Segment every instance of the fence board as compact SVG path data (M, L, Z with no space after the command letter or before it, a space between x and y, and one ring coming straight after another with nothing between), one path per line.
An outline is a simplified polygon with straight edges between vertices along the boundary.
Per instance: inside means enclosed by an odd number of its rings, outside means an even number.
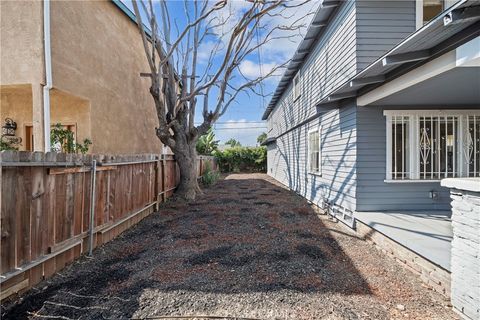
M1 242L0 279L2 290L9 295L32 286L49 277L79 256L88 249L88 232L90 228L90 206L92 187L90 166L93 158L99 162L96 173L94 224L94 244L98 245L110 240L139 221L158 208L158 200L163 200L172 195L179 180L179 170L173 156L144 155L124 156L81 156L50 153L8 152L1 152ZM198 173L202 174L205 161L209 161L215 166L212 158L199 161ZM58 165L71 167L61 169ZM2 294L2 299L8 296Z
M15 169L5 170L2 174L2 191L1 224L1 266L0 266L2 274L15 268L15 234L16 228L15 204L15 200L17 196L16 179L15 179L18 169L14 168Z
M23 167L19 169L17 180L17 191L19 196L16 200L16 220L17 218L16 227L16 266L18 267L26 262L31 260L30 253L31 246L30 237L30 209L29 211L30 199L29 194L31 194L31 184L30 180L31 172L31 168L27 167Z

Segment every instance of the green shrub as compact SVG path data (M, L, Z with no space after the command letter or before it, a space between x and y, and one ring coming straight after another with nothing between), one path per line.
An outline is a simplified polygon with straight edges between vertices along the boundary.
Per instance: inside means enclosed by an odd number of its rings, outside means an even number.
M7 150L9 150L18 151L18 147L17 147L13 144L7 141L1 141L0 139L0 151Z
M79 152L83 154L87 153L90 145L93 143L88 139L84 139L83 144L77 143L75 142L74 133L71 131L65 128L59 123L56 123L51 130L51 147L52 151L58 152L71 153L77 153Z
M266 147L262 146L260 147L236 147L214 152L214 155L222 172L266 172L267 160L267 151Z
M211 164L208 162L207 162L203 165L205 165L205 170L202 176L201 175L201 180L202 184L206 186L210 186L216 183L218 180L220 176L219 172L217 171L213 171L211 168Z
M197 142L196 147L197 152L201 155L211 155L213 151L217 150L218 146L219 140L215 140L215 135L212 128L210 128L207 133L207 134L203 135L199 138Z

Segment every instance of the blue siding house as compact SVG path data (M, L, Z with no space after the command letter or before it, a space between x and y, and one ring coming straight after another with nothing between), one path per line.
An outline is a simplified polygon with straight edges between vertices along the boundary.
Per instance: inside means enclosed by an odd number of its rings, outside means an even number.
M268 174L288 187L352 227L362 223L430 261L440 269L450 270L450 243L451 235L449 190L440 186L440 180L447 177L480 177L480 2L471 0L451 1L434 0L422 1L371 1L367 0L329 1L324 0L284 74L263 116L268 124Z

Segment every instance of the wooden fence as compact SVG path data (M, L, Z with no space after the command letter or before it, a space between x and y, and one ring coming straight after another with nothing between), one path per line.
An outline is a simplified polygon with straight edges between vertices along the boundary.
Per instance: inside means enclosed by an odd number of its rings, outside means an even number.
M135 155L131 156L79 155L33 152L18 152L4 151L0 153L1 209L1 220L0 231L1 239L0 284L1 300L17 292L23 292L57 272L89 249L90 232L92 232L93 248L109 241L131 226L158 209L159 204L172 195L179 180L179 171L173 155ZM216 170L216 165L212 157L198 157L198 176L203 174L208 162L211 169ZM92 174L93 162L97 164L93 180ZM93 229L90 222L93 218Z

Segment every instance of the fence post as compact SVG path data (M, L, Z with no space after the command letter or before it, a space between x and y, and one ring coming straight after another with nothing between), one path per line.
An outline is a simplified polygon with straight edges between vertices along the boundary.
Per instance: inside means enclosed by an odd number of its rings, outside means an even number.
M167 193L166 178L167 178L166 171L166 157L164 153L162 156L162 169L163 167L162 174L162 188L163 202L166 202L167 197Z
M161 158L157 156L157 160L155 163L155 200L156 202L155 211L158 211L160 207L160 203L161 183L160 173L161 169Z
M92 159L91 172L91 183L90 212L90 218L89 239L89 251L88 255L92 257L93 245L94 224L95 208L95 195L96 173L96 160Z

